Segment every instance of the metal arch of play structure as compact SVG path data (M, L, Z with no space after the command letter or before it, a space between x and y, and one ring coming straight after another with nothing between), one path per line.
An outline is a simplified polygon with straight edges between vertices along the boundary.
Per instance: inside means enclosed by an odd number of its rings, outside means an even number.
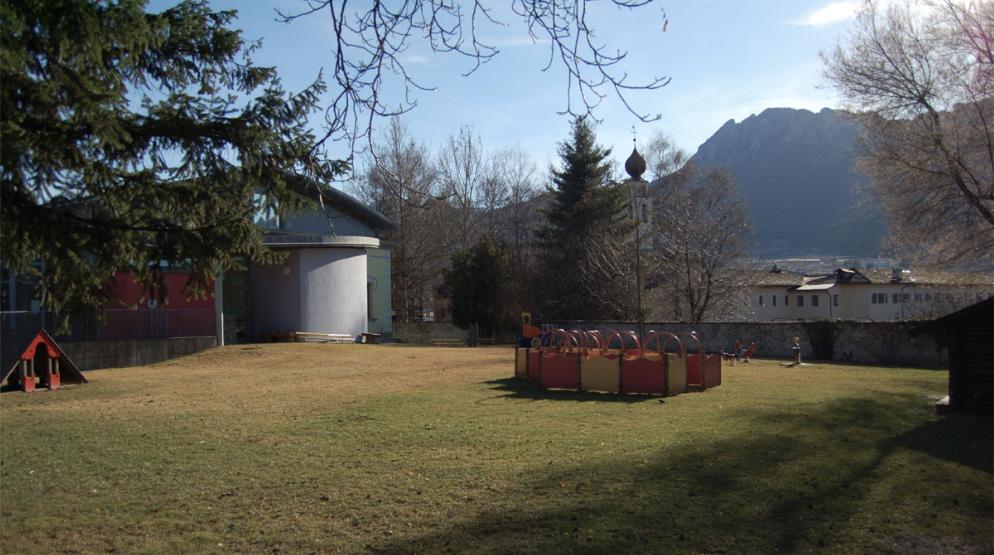
M694 331L688 332L677 332L678 336L693 341L696 348L695 353L688 350L686 358L687 370L687 388L691 390L702 390L720 385L721 381L721 356L714 354L709 355L704 352L699 335Z
M679 394L688 391L699 391L721 385L721 359L719 355L705 353L701 339L696 332L680 332L674 333L650 330L643 341L635 331L566 329L545 330L533 343L538 347L517 347L515 358L515 376L547 389L563 389L579 391L666 396Z

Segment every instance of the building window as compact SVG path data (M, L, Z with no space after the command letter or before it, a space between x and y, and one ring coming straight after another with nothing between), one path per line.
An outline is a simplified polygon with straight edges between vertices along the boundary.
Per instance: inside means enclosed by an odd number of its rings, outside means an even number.
M873 293L871 300L872 304L887 304L887 293ZM894 302L897 303L896 297L896 293Z
M921 293L915 293L914 296L914 301L917 302L922 302L923 298Z
M803 307L804 305L804 299L803 295L798 295L797 298L797 306L799 307Z
M891 300L893 304L897 304L900 302L898 293L892 293Z
M784 306L789 306L789 297L790 296L786 295L784 297Z
M932 300L932 294L930 293L925 293L924 296L926 302L931 302Z
M818 295L811 295L811 307L815 307L819 306L819 299Z
M775 295L771 295L772 302L772 306L776 306L777 304L777 296Z
M759 307L764 305L764 300L763 295L759 295L758 300Z
M833 294L832 297L832 302L833 306L839 306L839 298L838 294Z
M906 293L903 293L901 302L903 303L907 303L909 302L910 294Z

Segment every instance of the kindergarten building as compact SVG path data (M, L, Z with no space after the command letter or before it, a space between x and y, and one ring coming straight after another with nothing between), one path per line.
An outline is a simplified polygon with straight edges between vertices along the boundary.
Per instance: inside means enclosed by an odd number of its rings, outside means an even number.
M128 273L117 272L107 286L116 301L91 315L71 318L69 331L56 334L60 342L119 341L165 341L179 338L202 349L206 342L231 343L271 340L301 331L355 338L366 332L392 337L391 276L391 256L389 246L382 243L379 237L394 226L387 218L343 192L295 177L290 184L305 201L305 209L279 217L272 213L257 213L255 221L264 231L264 244L286 255L281 264L267 265L244 261L245 270L224 273L206 298L186 298L183 290L190 273L180 265L163 269L169 296L162 303L149 299ZM48 311L37 297L33 280L3 268L0 278L0 339L6 342L32 335L42 328L54 330L59 317Z
M249 262L245 271L225 272L215 290L215 300L225 343L269 340L297 332L355 337L367 332L392 337L391 274L391 259L389 246L381 242L380 235L395 226L386 217L343 192L295 177L292 185L308 206L304 209L280 217L273 213L259 213L255 222L264 229L264 243L273 250L285 253L283 263L268 265Z

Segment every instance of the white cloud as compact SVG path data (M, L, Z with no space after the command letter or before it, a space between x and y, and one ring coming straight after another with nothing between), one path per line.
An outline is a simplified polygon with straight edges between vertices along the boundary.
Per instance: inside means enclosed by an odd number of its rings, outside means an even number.
M427 64L429 61L427 57L421 55L414 54L401 57L400 61L404 63L419 64Z
M859 3L855 1L847 0L832 2L810 13L798 20L789 22L794 25L809 26L824 26L849 20L854 18L859 8Z

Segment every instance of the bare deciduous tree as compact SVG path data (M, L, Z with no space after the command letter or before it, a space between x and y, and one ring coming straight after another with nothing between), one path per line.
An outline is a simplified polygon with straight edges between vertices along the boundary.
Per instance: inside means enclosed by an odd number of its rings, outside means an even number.
M896 3L884 10L873 0L865 2L852 35L832 52L822 54L828 80L839 90L851 108L870 112L864 115L865 129L859 166L871 178L870 191L880 201L889 219L892 243L911 257L927 262L964 263L980 261L988 265L994 248L994 77L994 3L987 1L964 3L951 0L929 3L917 9Z
M331 63L332 100L326 111L327 131L321 142L330 139L346 139L354 146L356 139L364 137L371 141L374 118L399 115L416 107L416 92L430 90L430 86L418 82L409 71L403 55L412 45L421 44L437 54L453 54L468 58L474 65L464 75L469 75L499 53L499 49L481 38L485 32L506 32L508 25L480 0L457 2L446 0L411 0L399 3L390 2L350 3L346 0L303 0L300 10L278 10L278 20L288 22L303 17L327 17L331 32ZM613 48L595 38L596 30L587 0L516 0L511 2L508 16L523 22L531 39L548 45L548 60L543 70L555 66L566 70L566 104L563 114L586 116L609 94L615 94L631 113L643 121L656 120L659 116L637 111L625 96L633 90L653 90L668 85L669 77L652 77L638 83L633 82L623 66L628 52ZM394 83L405 91L402 101L393 106L382 98L383 88ZM616 7L632 11L650 4L652 0L611 0ZM664 12L660 17L659 28L665 30L666 16Z
M735 296L741 288L733 268L745 253L750 228L748 210L730 174L724 169L701 169L689 163L680 170L662 179L656 188L655 214L652 238L651 280L660 290L656 296L658 304L651 316L697 322L722 318L739 305Z
M504 191L504 201L499 210L495 211L495 216L499 221L493 223L496 227L495 235L499 237L513 250L512 259L522 269L525 264L525 252L533 240L539 217L538 207L534 201L538 193L536 182L536 166L528 154L519 148L507 148L497 152L494 156L492 164L494 174L498 177Z
M423 308L435 305L438 313L444 312L436 297L442 284L441 277L452 256L473 246L483 234L490 235L512 249L514 284L520 296L526 296L525 286L533 255L531 244L537 223L538 211L533 201L536 194L534 182L535 165L524 151L511 149L501 150L488 159L477 137L465 126L443 146L435 164L422 144L410 136L405 125L396 116L369 156L364 178L352 187L356 195L394 221L398 226L384 238L393 242L393 303L398 318L407 321L420 319Z
M482 221L483 233L493 238L502 238L504 229L503 221L504 211L511 199L511 192L508 183L505 178L505 168L501 167L501 159L495 154L489 161L481 186L481 198L480 209L482 213Z
M428 304L426 298L439 271L439 260L443 255L430 234L434 226L432 208L436 202L437 174L426 148L409 135L406 126L397 118L393 118L381 142L375 144L365 178L356 185L354 192L363 200L394 221L397 227L384 238L393 242L391 274L392 278L392 304L399 320L412 321L421 318L421 309Z
M688 157L684 151L676 146L670 138L657 129L653 133L643 147L643 157L646 162L646 167L650 181L663 178L679 170L687 161Z
M450 256L469 249L474 245L480 236L481 226L480 212L488 182L492 191L499 185L491 180L490 170L479 137L473 135L472 127L462 126L456 136L450 136L440 151L437 164L439 173L440 184L447 198L447 204L450 208L449 212L440 223L447 231L443 239Z
M635 225L634 221L615 226L615 233L598 233L593 235L586 241L583 255L578 262L578 276L585 295L599 307L599 315L601 319L611 319L626 320L638 317L635 273L636 271L635 246L632 235ZM629 219L626 212L624 220Z

